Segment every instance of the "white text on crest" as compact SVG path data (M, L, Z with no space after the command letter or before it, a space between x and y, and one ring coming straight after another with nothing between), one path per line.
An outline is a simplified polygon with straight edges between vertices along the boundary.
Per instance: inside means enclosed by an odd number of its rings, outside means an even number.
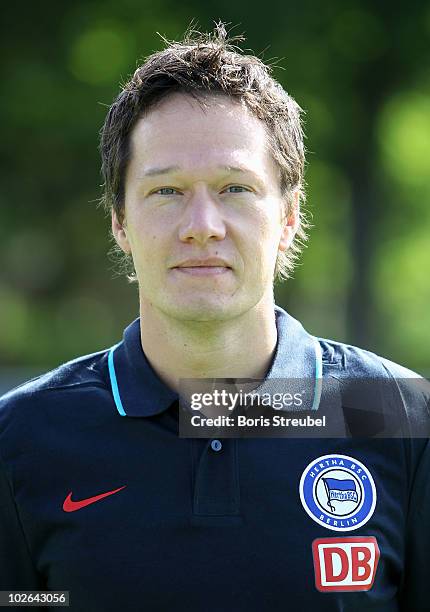
M328 467L337 466L345 466L343 459L336 460L338 459L330 459L320 463L314 466L312 471L308 475L313 478L321 471L319 470L324 470ZM363 480L367 479L366 475L362 473L362 469L357 467L354 463L351 463L349 467L350 470L353 471Z

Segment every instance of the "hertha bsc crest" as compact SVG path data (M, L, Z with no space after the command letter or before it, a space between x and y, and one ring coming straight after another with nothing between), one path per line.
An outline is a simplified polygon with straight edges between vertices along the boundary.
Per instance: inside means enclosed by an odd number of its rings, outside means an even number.
M348 456L332 454L323 456L316 459L307 466L302 475L299 488L300 497L303 507L310 517L319 524L329 529L337 531L351 531L357 529L366 523L373 514L376 503L376 490L372 476L367 468L360 462Z

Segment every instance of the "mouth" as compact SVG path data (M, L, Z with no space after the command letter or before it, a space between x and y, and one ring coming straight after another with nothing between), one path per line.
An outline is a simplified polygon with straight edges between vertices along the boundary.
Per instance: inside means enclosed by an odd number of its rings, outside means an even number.
M180 263L179 265L174 266L173 270L175 270L180 274L186 274L189 276L217 276L222 274L226 274L232 270L231 266L228 265L226 261L217 257L211 257L213 258L201 259L189 259Z
M231 268L226 266L203 266L199 265L197 266L182 266L173 268L173 270L177 271L178 273L193 276L212 276L225 274L231 271Z
M224 259L216 257L211 258L199 259L197 258L185 260L172 269L176 271L180 274L184 275L200 277L205 276L215 276L227 274L233 270Z

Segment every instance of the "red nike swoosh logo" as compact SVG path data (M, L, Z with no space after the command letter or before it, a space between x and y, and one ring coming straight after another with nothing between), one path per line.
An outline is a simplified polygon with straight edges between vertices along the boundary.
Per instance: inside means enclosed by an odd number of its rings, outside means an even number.
M89 498L77 501L71 500L72 492L69 493L65 500L63 504L63 510L66 512L73 512L82 508L98 501L106 497L115 494L127 486L125 485L121 487Z

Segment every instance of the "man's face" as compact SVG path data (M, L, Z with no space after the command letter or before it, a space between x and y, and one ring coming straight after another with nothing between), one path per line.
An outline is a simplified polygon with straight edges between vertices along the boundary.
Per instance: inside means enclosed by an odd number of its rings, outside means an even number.
M284 204L280 192L279 172L267 148L267 135L263 123L241 104L225 96L212 96L206 99L209 106L204 109L190 96L177 93L171 95L138 121L131 135L131 157L125 179L125 214L122 226L113 213L113 231L117 241L123 250L132 254L139 285L141 304L157 309L178 320L210 321L231 319L244 313L258 304L261 300L272 296L274 271L278 249L287 249L294 235L297 214L292 214L286 224L281 225Z

